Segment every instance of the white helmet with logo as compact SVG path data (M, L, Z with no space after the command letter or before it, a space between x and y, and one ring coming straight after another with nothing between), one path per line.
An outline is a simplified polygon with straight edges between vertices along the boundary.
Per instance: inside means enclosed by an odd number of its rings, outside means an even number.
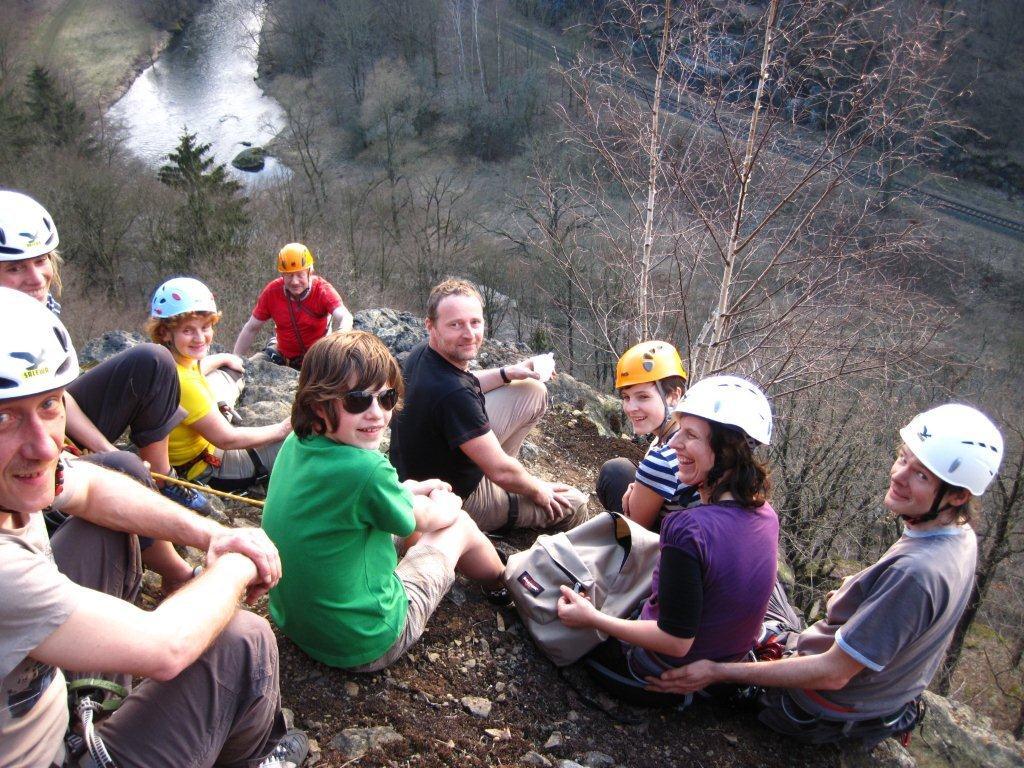
M1000 465L1004 448L1003 436L989 418L975 408L957 402L936 407L918 415L906 426L900 430L900 435L909 450L935 475L951 486L967 488L975 496L982 495L996 475Z
M151 303L151 318L164 319L192 312L204 312L217 313L217 308L213 294L207 286L197 279L186 277L177 277L166 281L156 290Z
M57 248L59 241L57 230L51 216L40 204L26 195L8 190L0 190L0 261L12 261L33 258L47 254Z
M710 421L740 429L753 441L767 446L770 442L772 431L772 412L768 399L757 385L741 377L729 375L717 375L703 379L692 385L674 409L674 413L695 415Z
M27 397L65 386L75 380L79 373L78 359L69 335L60 320L42 303L19 291L0 286L0 328L5 329L0 335L0 400Z

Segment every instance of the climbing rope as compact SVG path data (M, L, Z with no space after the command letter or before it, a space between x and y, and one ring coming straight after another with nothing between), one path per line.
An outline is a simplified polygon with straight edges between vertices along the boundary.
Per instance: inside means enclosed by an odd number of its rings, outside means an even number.
M263 508L265 504L264 501L253 499L222 491L203 485L193 483L174 477L151 471L151 476L166 483L172 483L204 493L213 494L220 497L247 504L259 508Z

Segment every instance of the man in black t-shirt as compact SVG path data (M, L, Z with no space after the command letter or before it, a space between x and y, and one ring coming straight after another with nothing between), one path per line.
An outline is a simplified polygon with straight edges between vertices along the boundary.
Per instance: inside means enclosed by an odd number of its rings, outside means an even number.
M449 279L431 290L425 323L429 339L412 350L403 366L406 389L404 408L396 416L392 426L390 457L402 480L439 478L451 484L454 492L464 498L464 508L484 532L516 527L571 527L586 517L587 495L571 486L543 481L530 474L516 457L528 432L546 410L547 394L531 359L515 365L469 372L469 364L476 356L483 341L484 325L481 296L469 282Z

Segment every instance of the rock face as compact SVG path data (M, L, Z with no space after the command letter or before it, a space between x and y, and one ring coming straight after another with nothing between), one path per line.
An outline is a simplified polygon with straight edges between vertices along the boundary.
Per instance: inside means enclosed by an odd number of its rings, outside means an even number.
M1005 732L995 730L989 718L976 713L967 705L927 692L923 696L929 710L922 726L911 743L911 751L922 765L946 762L950 765L967 768L1018 768L1024 764L1024 746Z
M141 333L118 330L106 332L101 336L89 341L78 350L79 361L83 368L90 368L117 354L147 341Z
M267 154L266 150L261 147L250 147L239 152L231 162L232 166L240 170L248 172L256 172L261 171L264 167Z
M354 315L354 328L372 333L379 337L401 363L414 346L427 338L427 333L422 320L407 312L399 312L386 308L360 311Z

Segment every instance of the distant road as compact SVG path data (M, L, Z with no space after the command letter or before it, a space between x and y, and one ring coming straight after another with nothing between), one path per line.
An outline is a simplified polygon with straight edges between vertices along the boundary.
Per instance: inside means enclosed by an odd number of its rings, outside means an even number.
M890 181L893 187L904 192L918 204L932 210L982 227L1024 241L1024 221L1015 220L953 199L947 196L898 181ZM526 28L513 23L502 25L502 32L510 37L518 44L553 62L571 60L574 55L569 49L545 39ZM652 89L643 82L619 76L616 84L626 90L647 100L653 96ZM671 95L662 98L662 107L684 119L694 120L697 116L676 98ZM863 178L863 182L866 186L872 183L869 178Z

